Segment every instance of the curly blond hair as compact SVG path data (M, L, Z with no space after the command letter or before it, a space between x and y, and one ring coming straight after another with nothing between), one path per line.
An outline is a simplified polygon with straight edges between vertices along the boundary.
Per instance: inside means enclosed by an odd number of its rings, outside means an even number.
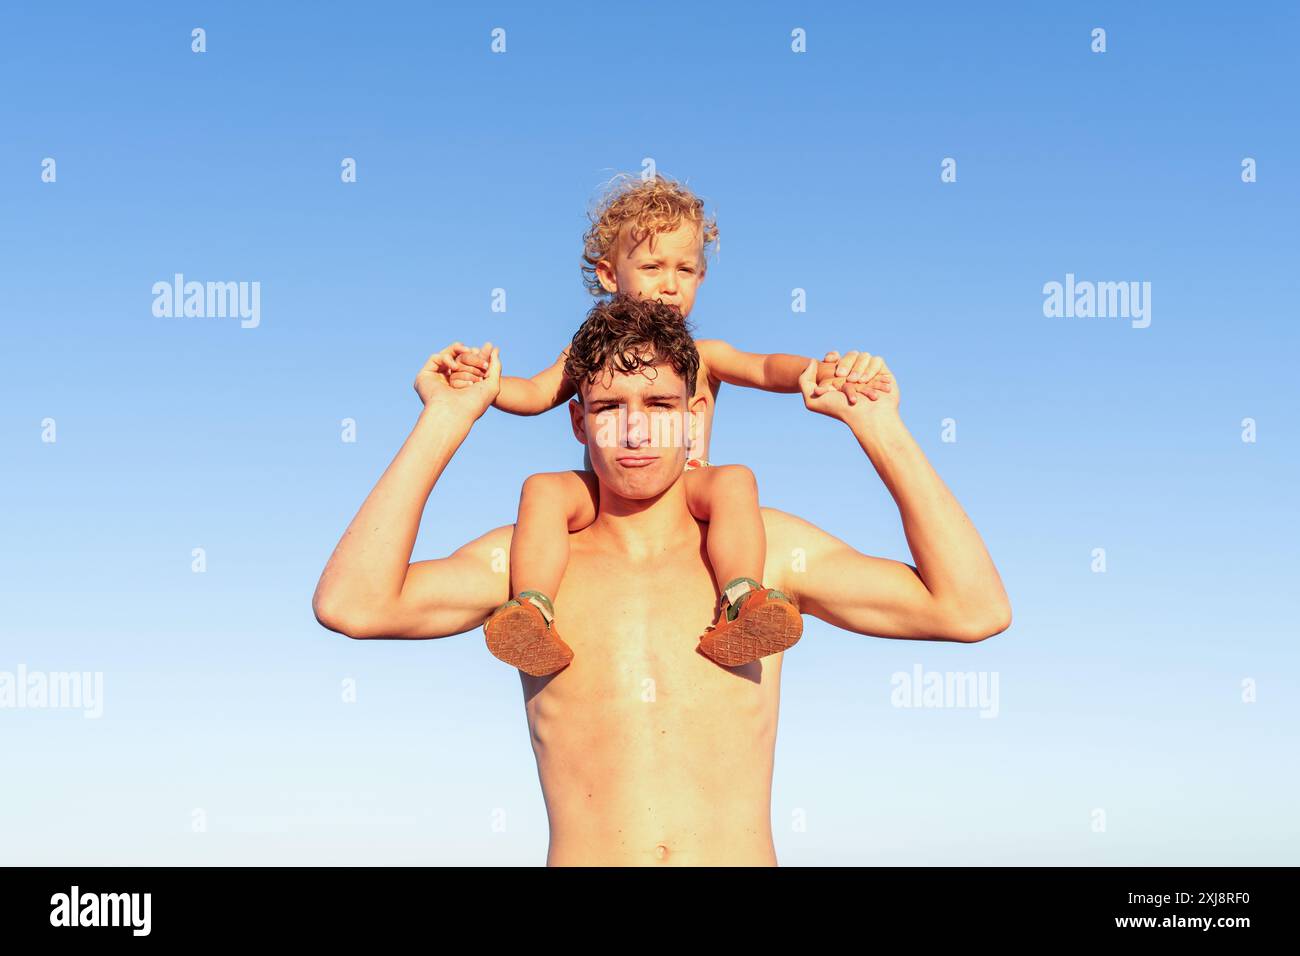
M591 294L601 296L607 294L597 275L597 264L604 259L613 259L620 236L627 225L631 227L630 235L635 243L655 234L676 229L685 221L699 223L705 252L718 240L718 228L714 218L704 214L704 202L684 185L656 173L653 178L643 179L627 174L616 176L589 215L592 225L585 234L582 271L585 285Z

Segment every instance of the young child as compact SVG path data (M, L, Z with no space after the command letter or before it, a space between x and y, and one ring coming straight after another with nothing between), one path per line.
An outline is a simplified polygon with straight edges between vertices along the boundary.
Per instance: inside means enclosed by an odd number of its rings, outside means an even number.
M711 465L708 459L714 403L723 382L783 393L799 393L798 378L811 359L791 354L760 355L741 352L718 340L696 340L699 362L695 393L705 395L702 414L694 416L685 468L687 503L694 518L708 522L706 549L717 580L724 581L716 623L701 636L698 650L724 666L738 666L790 648L802 635L802 617L787 595L761 585L766 546L754 475L744 465ZM595 210L585 241L583 274L589 291L595 296L624 296L654 300L677 309L685 323L706 270L705 250L718 239L717 224L703 213L703 202L682 185L658 176L649 180L626 179L616 185ZM572 660L573 652L559 635L553 601L568 562L568 535L594 522L598 506L598 489L588 455L583 470L531 475L524 483L510 553L513 599L500 606L484 624L487 646L496 657L535 677L557 672ZM551 366L529 379L503 376L495 407L514 414L535 416L575 397L576 387L565 371L567 348ZM840 387L871 399L890 388L887 375L876 376L882 361L865 354L832 355L819 366L818 389ZM487 371L487 353L456 346L448 369L453 385L465 386Z

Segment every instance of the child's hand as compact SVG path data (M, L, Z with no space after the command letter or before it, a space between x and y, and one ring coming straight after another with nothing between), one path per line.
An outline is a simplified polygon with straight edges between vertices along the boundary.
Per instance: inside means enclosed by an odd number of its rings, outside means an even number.
M818 381L831 378L842 378L852 383L868 382L880 371L884 363L880 356L874 356L870 353L853 350L843 355L836 351L828 352L823 361L823 365L819 370ZM829 368L829 363L835 363L833 369Z
M844 393L851 403L855 403L858 397L865 395L870 401L877 401L878 393L891 391L892 379L881 357L864 352L852 351L842 356L838 351L828 352L818 370L817 382L813 391L813 397L818 397L830 390L838 389ZM832 369L829 363L835 363Z
M498 350L488 345L490 361L487 374L480 376L474 384L458 387L451 383L452 370L460 367L461 363L456 356L466 348L459 343L454 344L432 355L417 375L414 386L422 402L427 406L435 403L467 411L476 419L495 401L500 388L500 367Z
M487 343L481 348L467 348L462 346L455 356L454 367L449 372L449 380L454 388L464 388L483 380L488 370L491 351L491 343Z
M457 341L432 355L426 365L426 370L448 377L462 367L458 356L471 349Z
M880 371L870 382L852 383L843 378L827 379L813 388L813 397L819 397L827 392L840 391L848 397L851 404L856 403L857 399L864 396L873 402L893 389L893 380L887 369Z
M897 414L899 397L890 369L882 361L879 374L868 383L828 382L819 385L815 384L817 362L810 360L808 367L800 378L800 385L807 409L847 422L851 420L878 420L878 415ZM870 401L861 402L861 394L866 394Z

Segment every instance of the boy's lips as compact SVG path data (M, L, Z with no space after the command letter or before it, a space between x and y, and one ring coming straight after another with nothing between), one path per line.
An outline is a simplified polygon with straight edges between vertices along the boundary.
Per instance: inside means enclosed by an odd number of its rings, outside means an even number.
M631 468L640 468L645 467L657 460L658 456L621 456L616 459L621 466Z

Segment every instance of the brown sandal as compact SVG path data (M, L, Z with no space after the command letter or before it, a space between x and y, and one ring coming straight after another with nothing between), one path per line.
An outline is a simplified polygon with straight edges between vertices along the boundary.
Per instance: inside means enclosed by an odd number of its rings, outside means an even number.
M698 649L715 662L730 667L742 665L785 650L797 643L802 634L802 616L787 595L774 589L765 589L760 583L749 578L738 578L729 583L723 592L718 624L709 627L701 638ZM748 583L751 587L742 594L738 585Z
M522 591L518 598L506 602L496 609L483 625L487 646L494 656L534 677L549 675L565 667L573 659L574 653L553 628L554 611L550 599L538 591Z

